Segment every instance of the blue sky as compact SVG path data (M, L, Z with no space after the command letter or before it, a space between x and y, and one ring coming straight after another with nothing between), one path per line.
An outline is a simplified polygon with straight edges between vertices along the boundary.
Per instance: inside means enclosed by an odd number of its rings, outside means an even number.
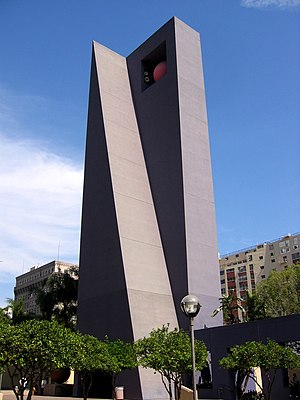
M7 297L12 297L15 277L31 267L56 259L78 262L83 171L91 52L91 43L94 39L126 57L131 52L174 15L200 32L203 57L215 195L219 249L221 253L229 252L300 230L299 196L300 92L300 0L153 0L149 2L138 0L0 0L0 261L0 307Z

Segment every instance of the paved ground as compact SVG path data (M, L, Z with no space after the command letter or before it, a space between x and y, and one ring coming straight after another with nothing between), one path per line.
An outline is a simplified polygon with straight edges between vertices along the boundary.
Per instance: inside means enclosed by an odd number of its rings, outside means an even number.
M32 400L76 400L76 399L80 400L82 398L68 397L62 397L48 396L44 396L34 395L32 398ZM1 393L3 395L3 399L2 400L16 400L16 398L12 390L4 390L0 391L0 400L1 400ZM106 400L104 399L94 399L94 398L91 400ZM189 399L189 397L182 396L185 398L183 399ZM108 400L112 400L110 399L105 399ZM221 400L223 399L218 399Z
M72 397L64 397L46 396L42 396L34 395L32 398L32 400L73 400L76 398ZM3 400L16 400L16 398L12 390L2 390L0 393L1 394L3 395ZM98 399L94 399L92 400L96 400Z

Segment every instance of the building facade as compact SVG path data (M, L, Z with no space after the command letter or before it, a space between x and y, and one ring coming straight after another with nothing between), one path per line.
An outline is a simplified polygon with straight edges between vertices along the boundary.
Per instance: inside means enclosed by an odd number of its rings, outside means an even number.
M14 294L15 300L23 299L25 312L40 315L40 310L36 302L36 296L34 292L36 288L41 288L49 276L56 272L60 271L64 271L73 267L79 267L73 264L55 260L41 266L35 266L31 267L29 271L21 275L16 277L16 285L14 288Z
M258 283L267 278L272 270L282 270L286 268L290 265L295 264L300 262L300 233L286 235L277 239L253 246L249 248L238 251L222 256L219 261L220 271L220 277L221 291L222 295L228 295L235 292L237 296L244 300L246 299L247 291L252 292Z
M189 293L197 295L202 305L201 313L195 321L196 328L221 324L221 317L211 318L211 312L218 306L220 293L214 201L203 73L199 34L177 18L173 18L162 27L126 58L95 42L93 44L85 165L80 254L78 309L78 329L103 339L106 334L112 339L119 338L132 342L148 334L153 329L169 323L171 329L178 326L188 329L188 320L180 310L180 300ZM148 370L139 369L136 373L132 372L126 381L126 398L161 399L167 397L159 376Z

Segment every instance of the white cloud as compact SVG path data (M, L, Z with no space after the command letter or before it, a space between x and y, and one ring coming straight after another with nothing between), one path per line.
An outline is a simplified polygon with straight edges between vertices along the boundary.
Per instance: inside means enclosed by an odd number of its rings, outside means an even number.
M10 138L0 132L0 261L0 282L5 283L24 272L31 266L57 259L59 245L60 247L60 259L65 261L78 262L79 233L83 174L82 168L76 165L69 160L58 156L42 148L33 141Z
M300 6L300 0L241 0L241 5L245 7L252 8L262 8L275 7L283 9L291 8L295 8Z

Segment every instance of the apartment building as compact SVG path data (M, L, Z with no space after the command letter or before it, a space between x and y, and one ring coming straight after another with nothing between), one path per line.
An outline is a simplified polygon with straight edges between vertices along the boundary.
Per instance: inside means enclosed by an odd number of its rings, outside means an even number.
M227 295L233 292L242 299L246 299L247 291L252 292L260 281L266 279L272 270L282 270L286 268L290 265L295 264L300 262L300 252L299 248L300 242L300 233L289 234L280 238L260 244L241 250L224 255L219 259L220 275L221 291L222 295Z
M16 285L14 291L15 300L23 299L25 311L29 313L33 313L39 315L40 311L36 303L36 297L34 291L36 288L41 287L48 277L54 273L60 271L64 271L72 267L79 267L73 264L55 260L41 266L32 266L28 272L16 277Z

